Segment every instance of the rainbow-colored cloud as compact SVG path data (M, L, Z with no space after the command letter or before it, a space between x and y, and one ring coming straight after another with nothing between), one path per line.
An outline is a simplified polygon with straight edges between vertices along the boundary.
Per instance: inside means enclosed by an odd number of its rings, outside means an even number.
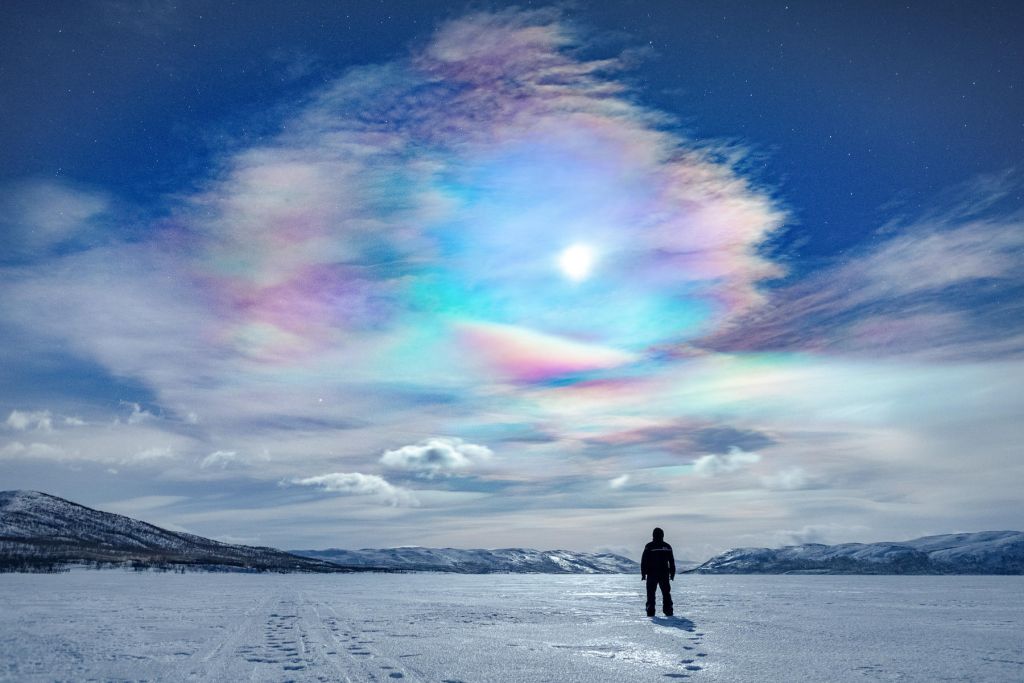
M404 381L428 364L473 378L466 383L563 381L661 356L667 348L713 331L761 301L757 283L780 272L757 247L782 221L777 206L712 154L673 133L664 117L637 104L614 76L621 66L617 59L586 61L574 55L572 33L550 13L477 14L445 25L426 46L403 61L351 71L295 116L275 142L231 157L221 178L194 200L182 228L193 240L189 266L219 313L214 336L228 353L239 353L259 363L294 364L353 345L377 347L364 361L383 369L389 380ZM585 271L565 263L564 254L585 253Z
M799 263L789 277L764 247L786 217L770 193L745 177L735 149L687 140L668 116L643 106L623 75L628 59L597 59L555 11L503 11L451 20L403 58L350 70L288 107L275 137L225 151L204 179L167 202L165 219L125 234L103 226L120 214L114 197L48 181L0 193L16 247L0 271L0 329L21 385L10 392L0 462L90 461L102 477L135 477L140 489L165 496L164 481L194 492L239 490L237 507L182 521L279 525L276 538L292 544L295 519L310 523L320 540L344 528L351 539L386 528L389 542L561 544L570 532L578 544L632 543L639 526L700 520L719 525L704 534L744 542L744 534L820 517L887 530L895 513L907 524L945 519L951 503L963 518L1020 507L1017 489L988 494L1018 475L1023 280L1021 215L983 217L977 208L996 205L975 193L966 208L898 224L828 262ZM907 481L928 494L929 503L907 497Z

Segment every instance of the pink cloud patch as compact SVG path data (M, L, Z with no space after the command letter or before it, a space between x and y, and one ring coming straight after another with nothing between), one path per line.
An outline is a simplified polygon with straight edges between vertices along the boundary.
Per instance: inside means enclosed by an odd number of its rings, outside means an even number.
M613 368L637 361L635 354L603 346L585 343L514 326L482 322L459 322L456 327L460 345L492 371L504 379L519 382L537 382L572 374Z

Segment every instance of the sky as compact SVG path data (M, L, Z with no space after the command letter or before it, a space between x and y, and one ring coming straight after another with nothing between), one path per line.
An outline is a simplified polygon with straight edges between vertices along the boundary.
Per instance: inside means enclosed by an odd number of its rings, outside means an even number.
M194 2L96 0L78 3L4 2L0 17L0 489L30 488L219 540L291 548L424 546L557 548L637 554L657 524L680 558L699 560L734 546L886 540L1022 526L1024 380L1024 61L1020 39L1024 14L1015 3L733 2L570 3Z

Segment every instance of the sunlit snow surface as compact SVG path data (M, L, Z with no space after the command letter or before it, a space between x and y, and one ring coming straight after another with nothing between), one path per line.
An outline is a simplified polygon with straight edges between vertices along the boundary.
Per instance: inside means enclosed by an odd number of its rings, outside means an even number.
M675 583L676 618L645 618L640 576L389 574L321 575L163 574L114 571L78 571L61 575L0 575L0 681L98 680L319 681L669 681L817 681L914 680L1024 681L1024 577L878 576L680 576Z

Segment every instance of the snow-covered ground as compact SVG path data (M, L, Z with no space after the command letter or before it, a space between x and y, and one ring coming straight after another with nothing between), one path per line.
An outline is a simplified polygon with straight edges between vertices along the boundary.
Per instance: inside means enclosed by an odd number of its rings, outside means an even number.
M1024 680L1024 578L978 576L681 576L675 581L676 618L644 618L641 580L633 575L464 575L438 574L271 575L135 573L111 570L51 575L0 574L0 681L102 680L311 681L661 681L684 678L693 681L1019 681Z

